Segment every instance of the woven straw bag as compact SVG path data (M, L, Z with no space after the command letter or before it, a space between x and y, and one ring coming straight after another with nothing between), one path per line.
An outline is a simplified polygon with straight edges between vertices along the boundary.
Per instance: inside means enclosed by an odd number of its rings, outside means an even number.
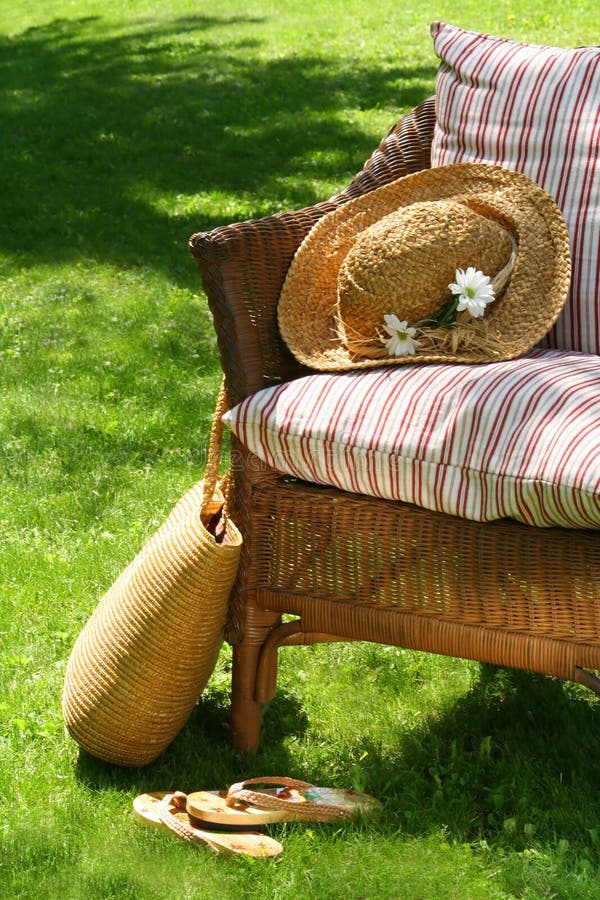
M66 671L62 702L65 725L76 742L90 754L112 763L139 767L152 761L171 743L186 721L212 673L221 646L228 599L237 571L243 538L226 513L218 479L223 424L220 419L226 407L226 394L222 385L213 421L205 478L185 494L156 533L149 540L100 601L74 645ZM213 533L216 521L223 539L218 540Z

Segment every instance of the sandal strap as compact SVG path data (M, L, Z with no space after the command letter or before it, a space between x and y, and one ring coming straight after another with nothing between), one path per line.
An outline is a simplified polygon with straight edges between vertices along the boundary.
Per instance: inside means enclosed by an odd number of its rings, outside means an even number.
M166 794L157 806L157 813L161 822L181 838L192 844L201 844L205 846L211 846L205 839L196 834L192 828L184 822L178 819L171 811L170 807L173 806L178 810L186 810L187 795L179 790L171 794Z
M234 806L241 803L268 810L287 810L297 819L314 822L328 822L354 818L355 810L351 807L343 807L335 804L307 801L300 803L259 791L249 790L245 787L252 784L271 785L293 788L300 791L315 787L311 783L291 778L274 776L253 778L236 783L229 788L226 800L227 806Z

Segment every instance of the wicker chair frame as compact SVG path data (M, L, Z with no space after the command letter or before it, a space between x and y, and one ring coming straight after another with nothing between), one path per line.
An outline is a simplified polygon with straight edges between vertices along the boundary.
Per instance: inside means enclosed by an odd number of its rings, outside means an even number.
M232 509L245 541L239 575L230 600L227 639L233 646L232 723L234 746L239 752L254 751L258 748L261 708L276 694L277 648L287 645L346 640L373 641L530 670L583 683L600 694L600 680L589 670L600 669L600 543L597 532L534 528L506 520L484 524L467 521L396 502L369 498L295 480L268 468L234 439L232 446ZM430 98L397 123L348 187L331 200L302 210L218 228L191 236L190 248L197 261L214 320L230 404L235 404L259 388L306 374L281 341L276 322L277 301L290 262L303 237L321 216L352 198L406 174L428 167L435 117L434 98Z

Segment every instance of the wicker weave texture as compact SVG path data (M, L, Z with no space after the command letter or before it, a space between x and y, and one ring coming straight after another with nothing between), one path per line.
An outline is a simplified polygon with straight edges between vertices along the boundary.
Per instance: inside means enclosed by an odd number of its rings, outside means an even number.
M257 749L261 702L273 695L276 671L277 622L283 612L300 616L295 642L341 638L376 641L518 667L583 681L580 667L600 668L600 543L597 533L532 528L515 522L473 523L399 503L363 497L293 481L269 469L233 440L233 514L244 538L238 578L230 603L227 637L234 646L233 737L239 750ZM246 222L191 236L191 249L198 262L214 318L230 400L235 404L257 389L307 373L288 353L277 328L277 303L291 259L308 230L327 212L398 177L428 167L435 117L435 98L428 99L394 127L347 189L325 204L255 222Z
M268 486L260 482L252 497L252 567L248 575L249 588L362 605L375 609L390 608L454 622L600 644L600 542L595 532L535 528L506 520L483 525L403 504L348 494L338 503L339 491L275 477Z

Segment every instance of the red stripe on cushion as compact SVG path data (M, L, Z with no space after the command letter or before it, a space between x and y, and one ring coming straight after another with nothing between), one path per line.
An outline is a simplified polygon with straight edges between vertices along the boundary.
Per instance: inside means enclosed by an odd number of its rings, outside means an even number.
M571 232L573 270L572 291L561 317L541 345L600 354L600 301L598 296L600 276L600 169L599 158L600 124L600 48L564 49L518 43L437 23L431 28L440 62L436 93L436 124L431 158L432 166L467 161L485 161L506 166L529 175L553 195L563 211Z

